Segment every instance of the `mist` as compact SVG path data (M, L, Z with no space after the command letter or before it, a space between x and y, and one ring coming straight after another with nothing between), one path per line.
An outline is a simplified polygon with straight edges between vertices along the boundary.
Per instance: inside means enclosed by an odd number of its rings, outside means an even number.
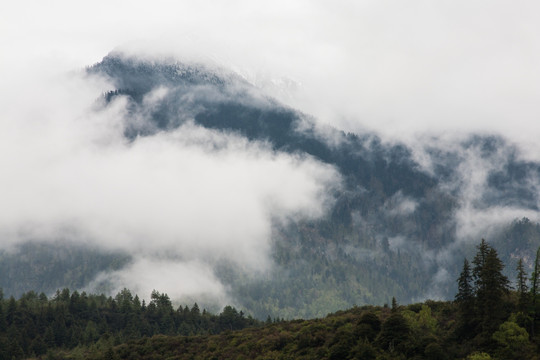
M272 224L297 217L314 218L321 217L332 203L331 191L339 186L339 174L331 167L310 158L275 152L264 142L251 142L238 135L208 130L188 122L176 130L129 140L123 134L129 120L126 98L119 98L105 108L98 107L103 88L111 87L101 79L89 78L81 72L39 83L44 87L33 88L23 97L32 105L3 118L4 131L0 135L3 150L0 155L3 171L0 186L4 209L0 224L1 247L5 248L29 241L53 242L66 239L77 244L88 244L109 251L119 251L132 255L132 263L123 270L98 276L97 282L107 276L114 291L125 287L142 290L147 297L151 286L179 297L202 295L226 301L227 294L213 273L214 265L220 261L228 261L251 273L264 273L272 268L270 253ZM148 108L160 97L152 92L144 103ZM143 112L137 122L147 121Z
M514 148L517 159L540 160L539 136L540 46L537 2L469 1L410 2L388 1L336 1L263 2L159 1L152 3L97 0L83 10L79 4L63 0L45 3L31 0L0 5L0 41L4 50L0 60L0 95L0 147L2 215L0 219L0 241L3 249L25 241L51 241L69 236L74 242L94 244L106 250L122 250L135 256L126 272L110 274L116 287L142 288L142 282L160 284L160 291L177 292L176 275L159 275L159 258L187 275L197 273L197 286L182 288L182 294L191 296L201 292L225 299L227 291L210 270L213 262L223 258L253 271L268 271L271 267L271 223L297 217L320 218L332 203L331 190L341 179L336 170L312 159L272 151L267 144L249 142L240 136L203 129L189 122L174 131L128 141L123 136L128 113L121 97L105 110L96 111L95 103L102 93L114 88L107 80L82 75L83 70L114 50L139 59L172 59L203 63L231 70L279 101L314 117L321 127L330 126L353 132L374 131L384 142L408 144L423 171L431 174L438 160L427 155L426 148L437 147L456 153L461 162L457 174L442 185L460 199L455 218L459 239L469 242L516 217L539 218L537 210L517 204L485 204L488 174L497 170L505 156L482 158L474 148L466 152L447 148L468 138L471 133L502 136ZM414 212L416 202L399 194L385 205L390 213ZM530 188L537 188L538 179L530 177Z

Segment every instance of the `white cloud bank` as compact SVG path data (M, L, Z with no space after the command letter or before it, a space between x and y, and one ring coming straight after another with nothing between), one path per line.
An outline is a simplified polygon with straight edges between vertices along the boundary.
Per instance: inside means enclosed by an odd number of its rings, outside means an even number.
M53 241L60 239L97 245L103 249L124 251L132 255L135 261L127 268L112 275L113 286L146 290L149 285L174 295L195 295L195 288L203 294L213 295L225 291L213 274L212 266L219 260L233 262L253 273L271 269L269 254L272 221L285 221L294 216L315 217L322 215L331 199L329 189L339 183L339 176L335 170L312 159L272 151L267 144L248 141L240 136L208 130L188 123L176 130L128 141L123 135L124 124L127 120L126 101L120 97L108 109L98 110L95 103L107 85L98 79L81 78L77 73L62 77L38 77L34 86L16 88L5 95L12 100L2 111L0 139L2 175L0 179L0 193L2 212L0 219L0 246L5 247L28 240ZM198 279L179 285L177 278ZM172 267L166 271L162 259Z

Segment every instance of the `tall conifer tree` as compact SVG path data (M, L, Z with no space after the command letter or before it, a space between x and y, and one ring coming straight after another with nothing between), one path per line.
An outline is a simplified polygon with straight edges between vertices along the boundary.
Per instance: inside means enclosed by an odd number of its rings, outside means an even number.
M464 259L463 269L458 279L458 292L455 297L455 300L459 308L459 317L460 325L458 331L460 337L467 337L473 333L474 327L475 300L474 291L472 284L472 278L470 266L468 260Z
M482 291L482 274L488 253L491 247L487 243L482 237L481 243L477 247L478 250L472 262L474 266L472 272L475 288L475 292Z
M461 303L466 303L472 301L474 298L474 294L472 285L471 280L472 282L470 267L469 263L466 258L464 261L463 269L458 280L458 292L455 297L456 302Z
M536 254L534 266L533 271L531 277L531 300L532 304L531 309L531 314L533 319L531 327L531 336L535 337L535 331L536 323L538 319L538 299L540 283L540 247L539 247Z
M529 302L529 296L527 282L527 275L524 269L523 260L520 258L516 269L518 273L517 280L517 290L519 298L518 306L518 310L526 314L528 308Z
M493 332L506 316L503 310L503 306L504 296L508 291L510 287L508 278L502 273L504 266L502 262L498 257L496 250L490 247L486 257L484 265L480 273L479 287L477 291L477 306L482 316L482 330L489 333Z
M473 261L474 266L472 272L474 282L475 308L476 320L481 327L479 330L485 334L489 334L493 332L505 317L503 303L504 298L510 287L510 283L507 277L503 273L504 266L502 262L499 258L496 250L492 247L483 238L477 247L478 251Z

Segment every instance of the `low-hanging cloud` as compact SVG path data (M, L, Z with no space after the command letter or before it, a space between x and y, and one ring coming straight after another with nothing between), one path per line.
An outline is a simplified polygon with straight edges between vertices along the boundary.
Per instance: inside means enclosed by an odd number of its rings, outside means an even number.
M226 304L232 301L228 296L227 287L218 280L210 266L206 263L193 259L185 261L158 259L154 259L140 256L123 269L115 271L101 273L90 283L85 288L92 292L105 286L113 293L118 293L129 284L132 292L146 297L154 290L162 291L166 288L166 293L174 300L188 300L220 305Z
M523 179L516 179L509 175L509 163L519 167L520 162L516 147L506 142L501 138L484 139L476 138L477 145L473 137L444 144L439 144L439 148L448 153L456 162L454 175L442 183L441 188L456 195L458 200L458 207L455 211L455 217L458 240L473 241L483 237L489 237L501 228L517 218L527 217L532 220L537 221L540 217L538 210L536 197L538 184L538 180L533 171L527 172ZM506 194L504 188L498 188L491 183L490 179L496 173L504 173L508 178L509 184L505 186L515 191ZM519 193L518 188L533 195L526 196Z
M205 129L188 122L177 129L131 140L124 138L124 129L129 116L126 98L119 97L104 109L96 101L107 85L103 80L72 74L42 84L44 93L28 94L26 99L37 111L12 113L2 119L0 164L4 167L0 182L0 194L4 210L0 222L1 245L5 247L25 241L54 241L62 239L96 245L103 249L121 251L133 256L133 264L111 276L116 287L143 288L143 282L163 286L159 290L176 294L194 295L195 287L202 293L215 294L224 290L212 275L213 264L220 260L226 260L251 271L266 271L271 267L270 246L272 222L298 216L311 218L321 216L332 201L329 190L339 184L339 176L333 168L310 158L276 152L263 142L251 142L238 135ZM178 285L177 278L183 275L188 276L196 271L198 281L186 288ZM142 102L148 106L167 90L159 89ZM164 266L159 259L172 264L179 273L156 271ZM131 276L137 273L145 276Z
M451 169L450 173L441 178L438 186L441 191L452 195L456 201L456 206L452 211L451 221L455 227L455 241L437 250L434 259L437 271L428 287L428 291L423 298L444 298L448 296L448 289L454 290L455 281L464 256L469 257L476 244L483 238L489 242L500 239L502 233L517 219L526 218L534 222L540 221L538 190L538 163L527 162L527 156L521 155L521 148L501 137L482 137L463 133L460 135L452 134L424 139L423 143L417 143L413 151L414 156L425 171L437 177L437 168ZM531 249L519 249L526 256L534 256L534 244Z

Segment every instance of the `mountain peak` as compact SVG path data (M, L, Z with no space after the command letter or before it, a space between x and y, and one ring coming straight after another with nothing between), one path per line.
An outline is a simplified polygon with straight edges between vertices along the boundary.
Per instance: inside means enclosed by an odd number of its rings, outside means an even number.
M126 55L119 52L111 52L98 63L93 65L87 70L89 74L97 74L106 76L117 89L135 89L149 91L157 86L165 86L172 87L186 85L202 85L223 86L227 84L242 83L247 86L247 82L237 74L218 67L212 67L202 63L184 62L164 58L149 60Z

